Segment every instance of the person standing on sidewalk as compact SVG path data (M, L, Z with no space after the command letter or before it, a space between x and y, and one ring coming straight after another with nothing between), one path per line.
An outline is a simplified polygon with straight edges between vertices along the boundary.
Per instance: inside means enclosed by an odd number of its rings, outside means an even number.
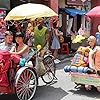
M55 61L54 59L55 63L57 63L61 62L58 58L57 60L58 56L58 51L60 48L59 36L63 35L63 33L58 30L59 26L59 20L56 20L53 24L52 33L52 37L51 50L52 48L53 55L55 59Z
M100 25L98 25L98 33L97 31L95 35L96 39L96 43L99 47L100 45Z

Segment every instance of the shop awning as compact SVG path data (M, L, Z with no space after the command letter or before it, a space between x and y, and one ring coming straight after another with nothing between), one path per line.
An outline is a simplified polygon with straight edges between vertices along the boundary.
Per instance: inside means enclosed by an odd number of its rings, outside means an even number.
M66 13L74 17L74 16L81 15L85 15L86 12L78 9L70 8L59 8L59 11L62 12Z

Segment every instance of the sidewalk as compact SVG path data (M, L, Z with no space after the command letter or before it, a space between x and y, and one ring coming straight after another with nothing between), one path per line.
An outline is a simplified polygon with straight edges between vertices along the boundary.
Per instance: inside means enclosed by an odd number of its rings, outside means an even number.
M63 62L69 61L73 58L74 54L75 53L67 55L65 54L59 54L59 55L58 59L62 61L59 63L65 63Z

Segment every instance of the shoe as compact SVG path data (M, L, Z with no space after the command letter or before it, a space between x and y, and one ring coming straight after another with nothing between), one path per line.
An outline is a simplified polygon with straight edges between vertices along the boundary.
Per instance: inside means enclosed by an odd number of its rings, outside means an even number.
M96 74L95 70L91 69L88 69L87 73L90 74Z
M90 85L85 85L85 89L87 90L91 90L92 88L92 86Z
M97 86L97 91L100 92L100 86Z
M98 70L97 73L100 77L100 70Z
M56 64L60 63L61 61L59 59L55 59L54 62Z

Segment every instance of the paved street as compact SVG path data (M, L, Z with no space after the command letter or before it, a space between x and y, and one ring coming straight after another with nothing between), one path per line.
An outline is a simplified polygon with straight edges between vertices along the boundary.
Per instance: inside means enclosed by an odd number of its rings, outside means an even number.
M43 80L39 79L39 87L38 85L36 93L33 99L31 100L98 100L100 97L100 93L99 93L94 89L91 91L86 91L83 89L77 90L74 88L75 84L71 82L70 77L70 75L69 74L64 72L63 69L63 68L65 65L70 63L68 58L66 59L65 60L64 58L63 63L61 63L55 66L57 67L56 75L58 79L59 80L55 83L51 85L46 86L42 81ZM8 100L9 97L9 100L18 100L15 95L2 95L1 97L0 95L0 100Z

